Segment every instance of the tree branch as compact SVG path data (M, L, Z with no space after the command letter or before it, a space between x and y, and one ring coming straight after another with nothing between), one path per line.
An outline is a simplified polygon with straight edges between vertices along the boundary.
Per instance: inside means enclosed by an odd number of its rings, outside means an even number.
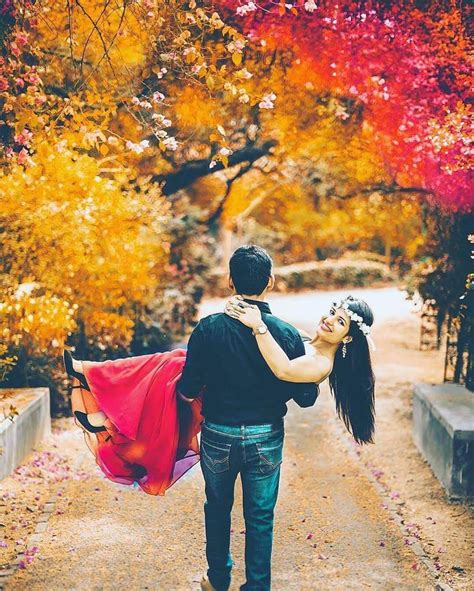
M365 195L375 193L377 192L387 194L399 193L422 194L430 195L432 191L419 187L402 187L396 184L388 185L381 183L352 191L343 195L339 195L334 193L328 195L329 199L331 197L343 200L352 198L361 195Z
M190 186L198 179L224 169L224 165L219 161L213 169L208 168L213 158L207 158L186 162L176 171L168 174L160 175L154 175L151 180L158 183L163 183L162 192L164 195L169 196L180 190ZM252 143L230 155L228 161L228 168L247 162L251 166L259 159L264 156L268 155L277 144L276 140L268 140L259 146Z
M241 167L239 171L231 178L226 181L227 186L224 195L221 199L217 208L208 218L204 223L210 225L214 222L219 219L223 211L226 202L230 194L232 187L233 183L240 177L247 173L253 166L253 162L251 162L246 165Z

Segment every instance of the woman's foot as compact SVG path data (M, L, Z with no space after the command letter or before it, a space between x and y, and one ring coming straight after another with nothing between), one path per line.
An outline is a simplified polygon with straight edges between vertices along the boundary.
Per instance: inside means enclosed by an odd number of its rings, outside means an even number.
M74 414L77 420L83 428L89 432L93 433L102 432L106 431L106 428L102 425L93 425L89 419L91 416L98 420L94 415L102 415L105 417L103 420L105 421L106 416L101 412L88 414L81 411L75 411Z
M68 375L73 377L78 380L83 388L90 391L90 388L88 384L85 376L83 372L82 362L74 359L69 351L65 350L63 352L63 360L65 369ZM80 371L76 369L80 367Z
M72 366L75 372L76 371L78 373L84 374L83 368L82 361L72 358Z
M90 424L95 427L100 427L104 426L107 416L101 411L97 411L99 412L90 413L86 414Z

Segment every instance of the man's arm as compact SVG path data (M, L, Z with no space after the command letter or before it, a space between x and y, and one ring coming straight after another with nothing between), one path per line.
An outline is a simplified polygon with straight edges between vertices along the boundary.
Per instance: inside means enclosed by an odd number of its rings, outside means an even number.
M182 375L177 385L177 391L186 399L193 399L197 397L205 384L203 355L204 353L204 336L201 322L199 322L190 337L187 349L186 361Z

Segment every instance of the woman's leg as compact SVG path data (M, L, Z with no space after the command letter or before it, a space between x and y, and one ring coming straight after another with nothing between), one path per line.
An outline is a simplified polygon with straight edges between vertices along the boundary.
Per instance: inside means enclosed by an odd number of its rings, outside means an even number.
M102 411L87 413L87 418L90 424L94 427L102 427L106 421L107 417ZM73 370L84 375L83 361L72 358L72 362Z

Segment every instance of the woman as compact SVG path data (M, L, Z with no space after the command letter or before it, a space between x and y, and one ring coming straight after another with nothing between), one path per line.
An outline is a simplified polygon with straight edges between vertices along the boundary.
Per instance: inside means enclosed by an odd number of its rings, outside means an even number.
M135 480L148 494L161 494L199 460L197 437L202 419L200 398L185 404L175 389L185 363L186 351L179 349L174 351L102 362L77 361L66 350L64 357L66 370L78 383L73 387L72 405L76 420L85 431L88 444L104 474L114 481L131 485ZM266 328L259 309L237 296L228 300L225 310L226 314L251 328L263 357L278 379L291 382L318 383L329 377L330 388L335 397L337 412L358 443L372 443L374 427L374 377L372 372L368 342L373 315L367 304L350 296L334 306L321 319L313 339L302 333L306 341L306 355L291 361Z
M305 338L306 355L290 360L268 330L259 333L259 328L263 325L261 313L257 306L244 302L240 296L236 296L228 301L225 310L227 314L251 328L255 336L260 352L273 372L279 379L291 382L320 383L328 377L331 392L335 398L338 416L343 420L346 427L359 444L373 443L374 423L374 403L375 381L371 365L369 343L374 347L369 335L374 318L370 307L363 301L349 296L338 303L335 301L328 314L322 316L314 337Z

